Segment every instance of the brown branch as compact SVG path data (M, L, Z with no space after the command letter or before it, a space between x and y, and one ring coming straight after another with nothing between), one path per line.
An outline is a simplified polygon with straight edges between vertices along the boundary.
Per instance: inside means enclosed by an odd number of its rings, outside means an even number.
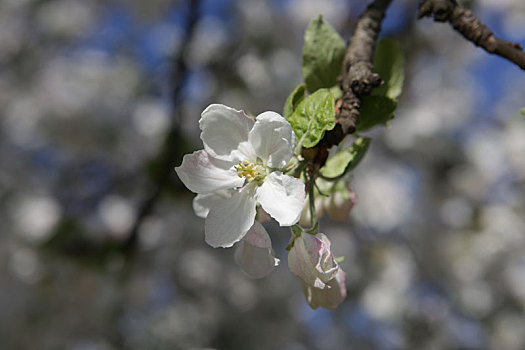
M381 78L377 74L372 72L374 52L378 35L381 29L381 24L387 9L392 0L374 0L358 18L353 36L350 38L342 69L342 73L339 79L341 88L344 95L336 101L336 111L337 122L334 129L326 133L320 143L312 149L304 149L303 156L318 168L324 165L328 156L328 149L342 141L346 135L354 132L357 119L360 113L361 99L370 94L373 88L381 85Z
M123 250L128 254L133 253L136 246L138 236L138 232L144 219L150 215L161 196L168 185L173 174L173 167L181 156L180 152L176 152L177 146L181 139L180 120L176 120L175 115L181 111L180 102L184 82L188 73L188 68L184 56L191 42L194 30L199 19L199 12L200 0L188 0L189 6L184 41L178 53L173 60L174 65L171 77L171 81L174 83L172 94L172 103L174 107L174 117L163 146L159 151L157 158L160 159L159 169L156 173L152 190L145 198L139 207L138 212L128 237L123 246Z
M343 65L343 70L341 78L341 86L343 93L338 116L338 121L342 128L343 134L346 134L354 132L357 119L359 115L360 106L362 97L370 94L373 88L381 85L381 79L378 74L372 72L373 65L372 65L375 47L377 39L386 10L392 0L376 0L365 10L358 20L354 34L350 39Z
M514 43L500 39L477 18L470 11L463 8L454 0L424 0L419 7L418 19L425 17L433 17L436 22L449 22L452 27L475 45L481 47L488 52L504 58L518 65L521 69L525 70L525 54L520 44Z

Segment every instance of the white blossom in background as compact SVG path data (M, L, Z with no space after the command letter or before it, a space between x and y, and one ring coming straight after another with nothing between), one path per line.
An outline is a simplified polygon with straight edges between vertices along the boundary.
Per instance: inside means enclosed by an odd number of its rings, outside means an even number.
M334 308L342 302L346 296L346 286L345 288L346 275L333 256L331 250L331 244L328 238L325 234L321 233L314 235L303 233L295 239L294 244L289 253L288 260L290 271L302 280L302 286L305 297L309 305L314 309L319 306L327 308Z
M269 34L273 30L272 23L273 21L270 4L264 1L248 0L237 2L237 6L241 16L239 17L247 24L246 29L249 35L256 37L261 37Z
M120 196L114 195L110 195L102 200L98 208L98 214L104 226L108 231L112 238L119 239L125 239L131 230L136 213L136 211L130 203Z
M305 196L304 183L300 180L284 174L278 170L286 166L293 156L295 144L295 136L289 123L281 116L274 112L265 112L257 116L255 121L244 113L223 105L213 104L204 111L199 122L204 149L184 156L181 166L175 168L180 179L191 191L198 194L196 201L201 206L202 212L195 212L201 216L206 216L205 227L205 238L207 243L214 247L229 247L243 238L254 223L257 203L282 226L290 226L298 222L304 203Z
M52 231L62 217L62 209L59 203L53 197L44 195L45 196L30 196L21 199L13 209L13 217L20 234L31 243L39 244L44 242L52 235Z
M405 169L400 168L396 170L387 169L380 171L373 169L369 170L365 176L355 178L354 185L359 194L359 204L354 209L354 217L360 224L372 227L376 230L384 232L395 228L402 225L410 216L413 204L413 199L410 194L410 189L408 184L403 182L403 177L408 179L409 173ZM358 171L364 171L364 167Z
M150 99L145 99L136 103L133 113L132 118L133 125L139 133L149 139L154 140L161 138L169 127L169 110L164 106L160 100Z
M38 282L42 274L41 268L42 264L35 250L28 248L17 248L11 252L8 262L8 267L10 272L24 282L30 284Z
M203 16L197 24L193 39L190 43L188 51L188 58L187 62L194 68L208 64L216 58L221 56L225 47L225 43L228 38L227 31L223 22L218 18L214 16Z
M37 12L36 17L36 21L40 29L47 34L55 35L58 37L68 38L73 37L82 37L85 33L91 29L96 20L94 6L90 2L84 1L53 1L42 4Z
M321 13L328 23L330 23L337 28L341 26L347 18L350 9L349 2L341 0L315 1L316 0L293 0L287 2L287 11L292 20L300 27L305 26L314 17Z
M415 272L409 250L402 246L391 245L383 248L377 264L381 264L381 272L376 276L375 280L371 280L363 294L361 300L361 305L372 315L379 318L392 320L401 317L403 311L407 306L410 300L407 296Z

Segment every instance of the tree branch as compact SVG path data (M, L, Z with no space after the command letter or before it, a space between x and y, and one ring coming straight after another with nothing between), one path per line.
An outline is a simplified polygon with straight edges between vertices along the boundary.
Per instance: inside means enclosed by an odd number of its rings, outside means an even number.
M381 84L381 79L378 74L372 72L374 51L377 39L386 10L392 0L376 0L363 12L357 22L354 34L350 39L343 65L343 70L341 78L341 86L343 93L338 116L338 121L342 128L343 134L354 133L357 119L359 115L360 106L362 97L370 94L373 89Z
M475 45L481 47L489 53L498 55L518 65L521 69L525 70L525 54L520 44L514 43L500 39L477 18L470 11L459 6L456 0L425 0L419 5L418 19L425 17L433 17L436 22L449 22L454 29Z
M139 207L137 215L128 237L123 246L123 250L128 253L133 252L137 242L138 231L144 219L150 215L165 189L169 183L173 172L173 168L175 164L181 156L176 150L177 146L181 139L180 120L177 122L174 116L163 146L159 151L158 159L160 160L159 169L156 173L154 186L150 193L145 198ZM188 68L184 56L191 42L194 30L199 19L199 12L200 0L188 0L189 5L184 40L178 53L174 58L171 79L173 86L172 96L171 100L174 107L173 116L177 115L180 111L180 98L184 82L188 72Z
M344 95L336 101L336 112L337 122L334 129L327 132L319 144L312 149L302 153L304 157L320 167L325 163L328 156L328 149L342 141L346 135L354 132L357 119L360 113L361 99L371 93L372 89L380 85L382 81L378 74L372 72L374 52L378 36L385 13L392 0L374 0L358 18L353 36L350 38L342 69L342 73L339 79L341 88Z

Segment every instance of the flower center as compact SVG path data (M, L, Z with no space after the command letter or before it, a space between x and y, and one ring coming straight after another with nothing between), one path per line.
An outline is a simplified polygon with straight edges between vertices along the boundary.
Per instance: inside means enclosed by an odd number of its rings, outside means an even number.
M266 174L265 168L261 165L252 163L248 161L242 161L237 165L233 167L237 170L237 175L241 178L246 178L250 182L254 180L261 181L265 178Z

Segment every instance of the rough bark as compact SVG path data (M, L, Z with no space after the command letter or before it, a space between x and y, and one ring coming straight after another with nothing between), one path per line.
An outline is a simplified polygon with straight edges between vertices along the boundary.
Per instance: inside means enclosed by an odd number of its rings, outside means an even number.
M355 124L359 114L360 106L362 97L370 94L373 89L381 84L381 78L376 74L372 72L373 65L372 65L377 38L381 28L381 24L388 6L392 0L376 0L365 10L358 20L354 34L350 39L343 65L343 70L341 78L341 86L343 93L339 108L338 121L342 129L344 135L355 131Z
M320 143L313 148L303 150L303 156L315 165L313 172L317 168L322 167L326 161L329 148L340 143L346 135L354 132L357 119L360 113L361 99L371 93L372 89L380 85L382 81L378 74L372 72L374 52L378 35L381 29L381 24L391 0L374 0L367 8L358 19L354 33L349 42L342 68L342 73L339 79L341 88L344 95L336 101L336 114L337 122L334 129L326 133Z
M477 18L470 11L463 8L454 0L425 0L420 4L419 9L418 18L427 17L433 17L436 22L449 22L452 27L475 45L481 47L486 51L504 58L518 65L521 69L525 70L525 53L522 48L521 45L500 39Z

